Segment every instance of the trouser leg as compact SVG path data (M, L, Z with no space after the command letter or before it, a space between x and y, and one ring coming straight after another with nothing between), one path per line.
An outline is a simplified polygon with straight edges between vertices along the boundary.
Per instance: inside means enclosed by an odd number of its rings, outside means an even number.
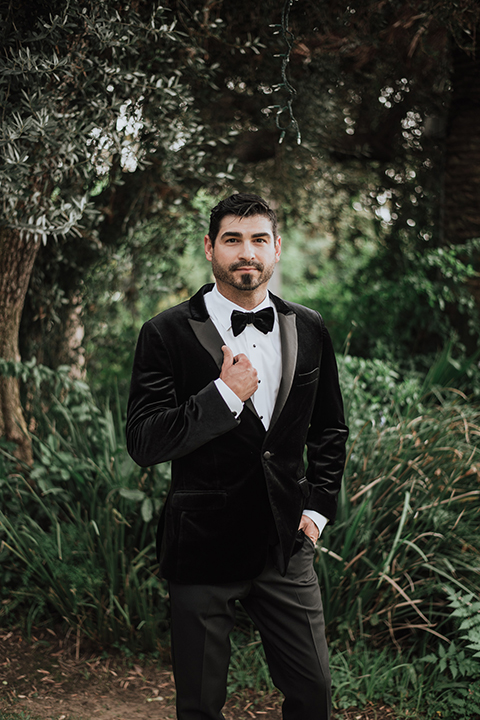
M321 596L317 578L313 568L314 546L309 540L305 538L303 548L291 559L286 576L282 577L272 562L260 577L254 580L249 595L241 602L261 633L272 680L285 697L282 710L284 720L329 720L331 708L331 684Z
M227 678L230 655L230 643L229 636L235 621L235 600L241 593L241 587L237 584L213 586L205 585L186 585L170 582L172 659L177 693L177 720L224 720L222 709L225 703Z

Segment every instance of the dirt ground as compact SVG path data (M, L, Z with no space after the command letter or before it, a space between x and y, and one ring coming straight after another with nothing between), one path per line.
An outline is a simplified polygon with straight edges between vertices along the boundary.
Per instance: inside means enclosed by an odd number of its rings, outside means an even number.
M26 712L36 719L48 720L165 720L175 717L175 692L171 668L151 661L109 655L80 646L73 638L61 638L50 630L38 631L28 643L18 632L0 630L0 720L5 714ZM263 695L247 691L230 698L224 711L226 720L281 720L280 698L278 694ZM335 713L334 720L398 720L394 709L379 705L361 709L355 708Z

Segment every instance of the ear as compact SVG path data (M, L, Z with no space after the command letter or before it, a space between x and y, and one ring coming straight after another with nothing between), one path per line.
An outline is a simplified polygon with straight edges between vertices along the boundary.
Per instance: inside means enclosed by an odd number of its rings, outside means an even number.
M282 241L280 236L277 236L276 240L275 241L275 260L276 264L279 260L281 255L281 247Z
M212 261L213 253L213 246L211 241L209 235L205 235L204 240L204 246L206 259L211 262Z

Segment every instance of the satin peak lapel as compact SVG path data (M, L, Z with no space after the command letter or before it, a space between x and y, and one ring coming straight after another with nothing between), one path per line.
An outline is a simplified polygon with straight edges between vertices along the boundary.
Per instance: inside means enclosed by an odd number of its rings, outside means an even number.
M211 319L209 318L205 321L199 321L189 318L189 323L195 335L200 343L210 354L220 369L223 363L223 353L221 348L225 343Z
M274 409L269 428L269 431L278 419L284 406L292 385L297 361L298 347L298 339L296 325L296 315L292 312L285 314L279 312L278 317L280 328L282 351L282 378Z

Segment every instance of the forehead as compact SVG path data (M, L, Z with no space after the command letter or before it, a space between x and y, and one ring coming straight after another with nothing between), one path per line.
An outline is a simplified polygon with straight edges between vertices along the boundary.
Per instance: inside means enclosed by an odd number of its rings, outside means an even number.
M243 236L260 233L270 235L273 239L273 230L271 220L266 215L254 215L245 217L241 217L233 215L227 215L223 217L219 227L218 238L224 234L232 233L239 234Z

